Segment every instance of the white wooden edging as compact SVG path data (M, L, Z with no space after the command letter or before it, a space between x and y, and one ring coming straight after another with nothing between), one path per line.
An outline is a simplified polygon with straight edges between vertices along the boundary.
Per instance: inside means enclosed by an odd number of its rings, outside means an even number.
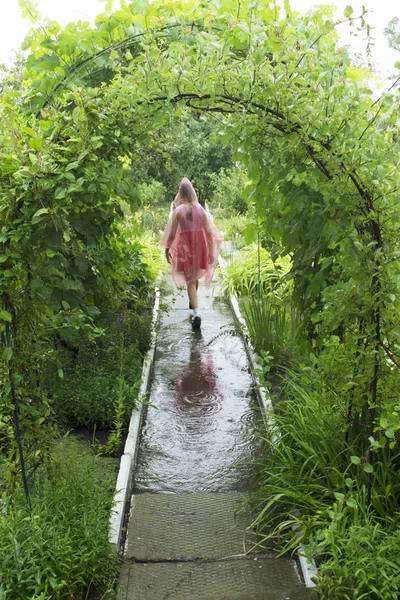
M120 548L128 497L130 492L133 470L136 462L140 429L143 416L143 410L149 385L151 369L154 359L156 339L156 325L158 317L160 300L160 292L159 288L155 288L155 301L153 309L152 322L152 329L150 347L145 357L142 369L141 386L139 391L137 403L139 408L132 410L129 427L124 449L124 453L121 458L119 471L116 484L116 490L114 496L114 503L109 522L109 541L113 546L115 551L118 552Z
M261 384L257 371L261 366L261 362L251 343L249 334L245 319L242 317L237 298L230 294L229 299L230 304L235 317L242 327L244 333L243 340L246 351L250 364L256 392L260 406L264 409L263 416L265 425L269 429L272 423L273 406L267 388ZM307 588L316 587L312 579L317 573L317 569L315 563L307 560L304 554L304 548L300 544L298 554L299 564L301 569L304 582ZM220 255L219 260L221 271L224 273L226 267L224 258Z

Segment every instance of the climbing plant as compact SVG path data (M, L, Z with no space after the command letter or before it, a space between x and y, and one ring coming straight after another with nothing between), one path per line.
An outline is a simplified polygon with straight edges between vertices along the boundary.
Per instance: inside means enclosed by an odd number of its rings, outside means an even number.
M91 314L96 311L96 285L101 277L117 290L121 285L115 260L124 261L124 249L118 246L115 224L120 217L118 198L136 204L134 160L142 146L185 107L197 113L208 113L219 136L235 148L235 159L245 164L252 183L246 189L273 252L293 255L294 301L301 307L315 349L333 348L339 364L348 366L339 374L349 393L349 424L354 411L369 420L366 436L376 437L376 417L386 401L393 398L397 380L397 283L398 97L390 91L374 102L365 71L351 66L345 49L339 45L330 7L319 7L304 15L291 11L289 3L238 2L233 0L214 0L200 4L190 0L180 2L122 3L119 10L102 13L93 26L81 21L62 28L51 20L32 31L24 45L29 51L23 88L3 95L1 105L2 248L0 286L4 307L2 321L11 325L13 353L6 349L2 368L13 366L20 406L37 406L40 413L47 401L32 401L40 344L51 328L89 327ZM343 18L352 26L356 20L349 6ZM26 8L35 20L32 4L25 2ZM356 24L363 28L365 16L361 14ZM337 359L328 353L333 369ZM341 344L327 344L334 336Z

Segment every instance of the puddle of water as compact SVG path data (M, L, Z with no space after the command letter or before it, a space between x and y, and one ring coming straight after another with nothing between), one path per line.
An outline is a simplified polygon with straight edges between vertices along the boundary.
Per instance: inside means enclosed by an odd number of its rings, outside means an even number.
M242 341L235 335L225 333L232 322L232 315L226 304L211 297L203 298L203 322L201 330L191 332L185 297L176 300L174 309L164 316L157 340L156 360L151 390L145 423L142 432L137 466L134 479L134 492L145 491L159 492L236 491L248 490L253 480L253 464L260 448L256 433L260 426L261 417L256 408L256 398L245 352Z

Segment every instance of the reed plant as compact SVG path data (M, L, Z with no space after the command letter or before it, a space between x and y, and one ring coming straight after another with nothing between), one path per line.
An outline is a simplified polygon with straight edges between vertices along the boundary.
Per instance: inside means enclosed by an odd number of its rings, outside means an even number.
M271 298L267 296L249 296L251 297L241 298L240 305L241 311L246 322L252 344L257 353L261 356L267 354L274 359L274 362L279 363L283 362L287 353L287 348L286 343L288 316L286 306L282 304L271 301Z
M400 456L397 446L384 448L374 454L372 466L365 451L365 441L361 433L346 437L347 423L346 399L327 385L315 368L303 367L297 370L285 370L281 385L281 400L276 404L270 427L263 437L267 450L258 463L258 488L251 499L256 515L253 525L258 533L260 546L270 545L273 540L282 553L300 550L318 563L320 575L316 578L321 600L359 600L363 598L382 600L398 598L400 580L396 572L400 563L400 553L394 548L390 554L390 544L398 543L400 484L399 472ZM373 492L368 505L368 478L373 471ZM376 570L378 564L382 565L384 574L378 577ZM373 538L377 545L369 543Z
M343 449L343 436L337 434L343 426L341 419L341 408L339 400L332 391L330 401L325 406L321 401L323 391L319 385L310 389L304 385L305 375L285 381L285 388L273 418L273 423L264 436L264 441L268 450L259 462L259 488L252 498L260 510L254 524L261 535L260 541L276 538L284 551L297 549L302 540L306 540L327 520L327 512L335 501L335 491L341 491L345 488L342 457Z

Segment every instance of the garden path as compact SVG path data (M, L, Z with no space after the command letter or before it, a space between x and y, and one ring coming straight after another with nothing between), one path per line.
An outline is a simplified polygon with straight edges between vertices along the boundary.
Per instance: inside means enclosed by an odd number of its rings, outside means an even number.
M246 513L237 514L236 509L243 503L253 483L255 459L262 448L256 434L262 423L244 345L235 333L232 314L220 294L218 281L212 292L200 287L199 293L203 319L202 330L193 332L190 325L186 294L182 291L161 300L170 307L162 315L158 334L153 376L147 413L141 437L138 459L134 475L133 490L123 565L119 584L119 600L299 600L313 597L301 581L295 560L278 556L270 549L254 550L252 534L246 529L250 518Z

